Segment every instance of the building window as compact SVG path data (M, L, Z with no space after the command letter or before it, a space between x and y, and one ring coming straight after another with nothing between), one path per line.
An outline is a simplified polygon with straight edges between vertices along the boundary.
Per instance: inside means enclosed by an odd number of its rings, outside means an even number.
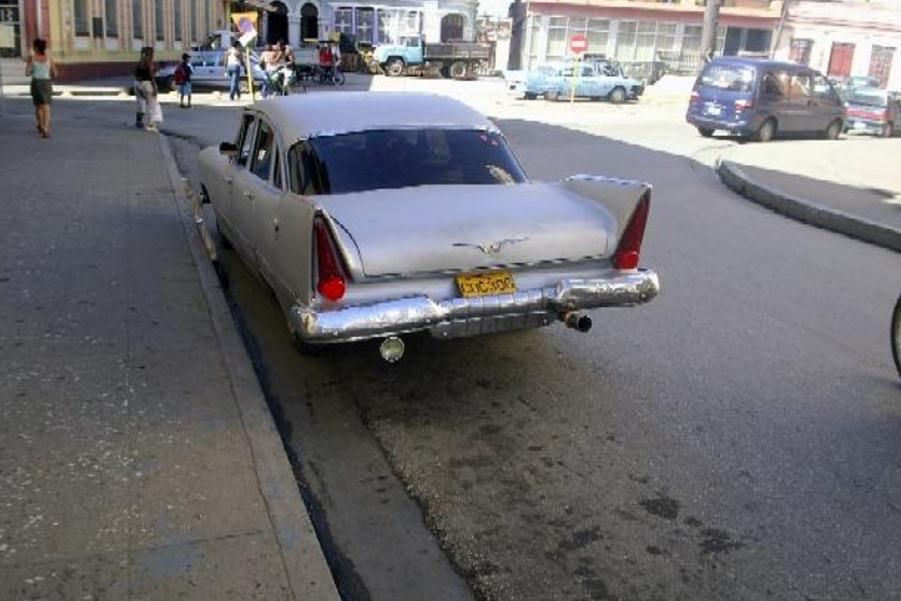
M886 88L888 83L895 51L895 47L887 47L875 45L872 48L872 52L870 60L869 75L879 79L881 88Z
M164 11L163 0L155 0L154 4L155 8L155 39L158 41L165 41L165 32Z
M540 55L541 16L534 16L530 17L531 23L529 38L529 44L528 51L529 57L527 65L529 69L533 68L538 64Z
M637 22L620 21L618 25L616 44L616 58L619 60L632 60L634 56L638 25Z
M106 37L114 38L118 37L118 7L117 0L105 0L104 6L105 10L105 31Z
M336 32L348 34L352 33L353 27L353 9L350 7L340 7L335 9L334 14L334 27Z
M173 9L173 15L174 37L175 41L181 41L183 38L182 25L182 0L174 0Z
M356 35L358 42L370 44L373 43L373 33L375 29L375 10L370 7L361 7L356 9Z
M609 36L610 21L605 19L589 19L587 25L586 36L588 44L588 52L605 55Z
M813 41L808 39L792 39L790 50L789 60L802 65L809 65L812 51Z
M191 38L194 43L199 43L199 28L197 8L197 0L189 0L189 6L191 26Z
M77 36L90 36L90 25L88 13L88 0L74 0L73 5L73 15L75 34Z
M144 38L143 17L143 9L142 0L132 0L132 28L133 32L132 35L133 39L141 40Z
M567 45L567 17L550 17L546 45L546 60L550 61L557 60L562 60L566 53Z
M199 40L206 37L209 29L207 5L207 1L201 1L199 5L200 5L200 11L198 19L200 34Z

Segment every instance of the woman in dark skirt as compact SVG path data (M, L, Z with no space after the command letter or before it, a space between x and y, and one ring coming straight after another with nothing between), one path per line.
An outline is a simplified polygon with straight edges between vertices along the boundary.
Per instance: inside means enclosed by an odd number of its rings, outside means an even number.
M50 105L52 101L52 78L56 76L57 72L56 68L48 53L46 40L38 38L33 41L33 54L27 59L26 74L31 77L31 94L35 110L38 131L42 137L46 138L50 137Z

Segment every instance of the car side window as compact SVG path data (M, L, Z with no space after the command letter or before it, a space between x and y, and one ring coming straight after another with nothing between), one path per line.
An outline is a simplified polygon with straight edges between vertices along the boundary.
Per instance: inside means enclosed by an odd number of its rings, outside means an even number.
M826 78L821 75L813 75L813 93L818 99L838 103L839 99L838 95L835 90Z
M810 74L806 73L799 73L793 75L791 78L790 94L792 99L800 99L804 100L810 98L812 91L812 83Z
M766 72L762 80L762 94L769 99L774 100L778 100L787 96L787 92L785 82L789 76L783 72Z
M591 77L595 75L595 71L593 66L589 65L584 65L582 68L582 77Z
M277 145L273 153L273 169L272 182L274 187L280 190L284 190L282 174L281 155L281 150Z
M309 144L305 142L296 143L289 151L288 158L288 166L290 182L290 188L293 193L304 195L316 195L322 193L322 181L319 161Z
M271 127L266 121L260 120L257 132L256 142L253 148L252 159L250 167L251 172L261 179L268 182L269 180L274 144L274 133Z
M252 114L245 114L236 140L236 146L240 149L236 161L238 165L245 166L250 156L252 143L254 139L253 133L254 131L255 119Z

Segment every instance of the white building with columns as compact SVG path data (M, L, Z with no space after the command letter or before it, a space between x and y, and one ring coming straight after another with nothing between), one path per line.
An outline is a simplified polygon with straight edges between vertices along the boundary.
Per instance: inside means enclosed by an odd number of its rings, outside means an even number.
M423 34L427 41L473 40L475 35L477 0L380 0L376 2L361 0L275 0L271 2L253 2L257 6L267 4L268 8L263 15L261 31L263 40L270 43L284 40L295 47L306 41L327 39L333 31L348 34L364 45L396 42L401 36Z

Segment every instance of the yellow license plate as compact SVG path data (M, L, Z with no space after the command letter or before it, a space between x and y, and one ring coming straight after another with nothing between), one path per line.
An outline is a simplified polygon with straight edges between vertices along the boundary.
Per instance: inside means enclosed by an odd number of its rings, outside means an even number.
M460 275L456 277L456 281L461 294L465 297L476 297L490 295L507 294L516 292L516 286L513 278L511 274L505 271L498 271L479 274Z

